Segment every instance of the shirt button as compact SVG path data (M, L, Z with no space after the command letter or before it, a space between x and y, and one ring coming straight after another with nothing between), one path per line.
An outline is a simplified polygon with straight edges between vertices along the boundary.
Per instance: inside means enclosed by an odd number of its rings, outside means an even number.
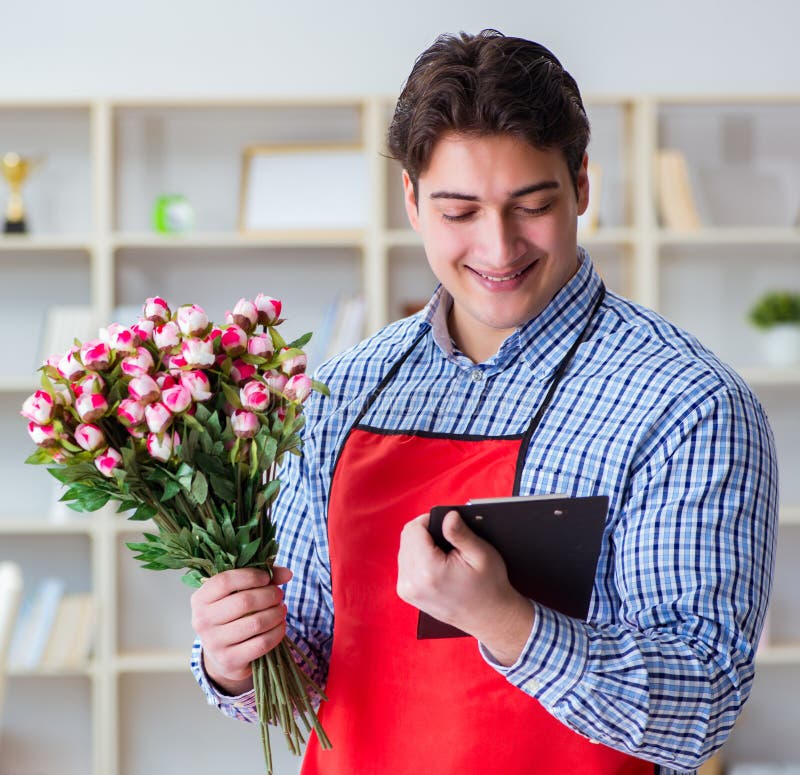
M480 382L483 378L483 372L479 369L475 368L471 373L471 377L474 382Z
M541 686L540 681L534 678L529 680L524 684L524 688L529 692L534 693L538 691Z

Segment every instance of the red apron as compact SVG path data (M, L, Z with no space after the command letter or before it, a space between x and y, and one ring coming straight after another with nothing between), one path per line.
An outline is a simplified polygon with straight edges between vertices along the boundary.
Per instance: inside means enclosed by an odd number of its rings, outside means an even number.
M642 775L655 773L655 766L588 740L569 729L484 662L473 637L416 640L417 610L396 597L397 561L400 531L409 520L438 503L464 502L468 498L506 496L515 492L515 474L531 434L493 438L386 432L360 425L357 420L340 451L330 491L328 521L334 614L334 636L326 692L330 700L321 706L320 718L334 748L324 752L312 734L302 768L302 775L473 775ZM394 368L369 403L369 407L393 375Z

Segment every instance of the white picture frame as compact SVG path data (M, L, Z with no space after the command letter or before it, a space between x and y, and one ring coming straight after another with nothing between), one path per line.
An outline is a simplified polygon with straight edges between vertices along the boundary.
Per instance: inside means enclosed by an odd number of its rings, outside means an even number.
M257 145L248 147L243 151L239 215L239 230L242 234L254 236L289 230L338 230L361 229L367 226L369 210L367 163L364 148L356 145L297 145L281 146Z

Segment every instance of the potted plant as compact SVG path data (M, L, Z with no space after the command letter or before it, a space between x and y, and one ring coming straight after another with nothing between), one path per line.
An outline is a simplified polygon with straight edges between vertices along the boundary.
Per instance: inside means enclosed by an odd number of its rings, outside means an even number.
M749 311L748 316L751 323L765 335L762 337L765 359L769 365L785 367L800 363L800 293L785 291L768 291L761 296Z

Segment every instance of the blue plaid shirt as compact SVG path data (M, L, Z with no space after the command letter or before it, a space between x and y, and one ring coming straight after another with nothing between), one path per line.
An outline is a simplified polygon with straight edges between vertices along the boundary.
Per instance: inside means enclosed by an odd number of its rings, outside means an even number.
M777 524L777 470L772 436L762 407L743 381L696 340L652 312L609 292L593 319L529 446L519 494L609 495L610 509L587 622L577 621L536 604L535 626L517 663L508 668L487 662L578 734L675 769L693 769L726 739L750 691L754 672L753 662L771 583ZM362 422L393 430L496 436L523 433L544 396L559 363L588 322L602 284L587 254L580 250L581 268L541 314L508 337L492 359L477 365L455 349L445 326L451 299L441 286L423 312L392 324L322 367L317 377L330 386L331 398L312 397L307 405L303 457L288 456L282 476L285 483L274 511L281 547L279 562L293 569L296 579L285 589L290 633L321 666L314 680L324 684L334 629L326 515L334 460L351 424L382 377L421 332L427 332ZM228 715L254 720L253 692L233 699L219 695L204 676L197 642L191 666L208 699Z

